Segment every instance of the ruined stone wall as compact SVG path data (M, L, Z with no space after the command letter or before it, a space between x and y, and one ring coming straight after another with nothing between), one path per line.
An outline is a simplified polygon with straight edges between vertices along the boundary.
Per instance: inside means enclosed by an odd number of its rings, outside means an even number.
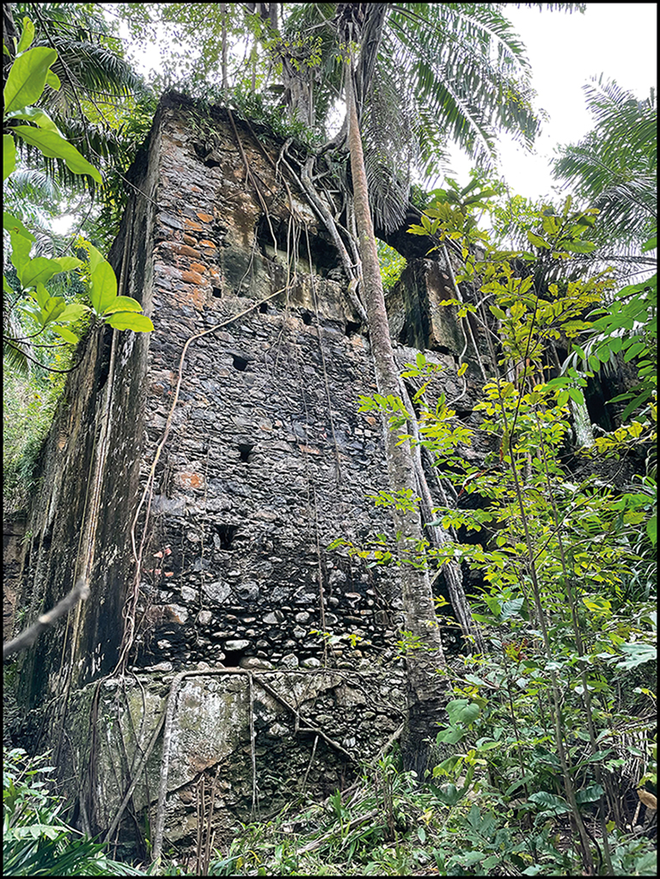
M367 497L387 486L381 427L373 416L357 413L359 397L376 391L369 345L345 293L346 282L326 234L295 187L273 173L281 143L237 120L239 142L224 110L205 117L187 100L172 95L161 102L150 139L132 171L134 191L111 259L126 293L140 300L156 326L152 335L93 331L80 367L73 376L44 454L42 483L31 513L21 601L34 614L53 604L72 586L89 542L89 485L101 485L88 601L21 659L21 700L31 710L24 732L35 747L53 746L71 797L79 801L81 826L106 830L170 701L173 712L166 836L192 844L196 817L195 788L204 773L216 773L223 791L216 820L227 825L249 817L257 784L256 806L267 812L280 806L283 791L336 788L362 757L374 757L401 720L400 661L396 661L396 571L370 567L326 547L339 536L363 545L375 533L390 533L389 513ZM428 358L446 367L433 387L456 397L462 386L455 373L466 339L434 308L449 280L443 263L424 260L410 268L391 299L390 314L402 361L414 359L414 347L430 347ZM134 790L132 811L154 806L165 763L161 740L156 741L144 778ZM129 677L113 675L123 631L122 611L138 586L136 626ZM178 694L168 694L181 671L194 672ZM142 565L136 581L135 555L142 553ZM126 815L121 827L134 834Z

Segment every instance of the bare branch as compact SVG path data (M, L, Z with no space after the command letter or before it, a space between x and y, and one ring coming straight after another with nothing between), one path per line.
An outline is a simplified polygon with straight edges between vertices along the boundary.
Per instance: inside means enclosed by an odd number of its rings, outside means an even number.
M37 621L22 632L15 638L3 644L3 660L14 653L32 646L43 632L54 624L56 620L65 615L77 605L79 601L86 600L90 592L88 582L81 577L70 592L49 611L39 616Z

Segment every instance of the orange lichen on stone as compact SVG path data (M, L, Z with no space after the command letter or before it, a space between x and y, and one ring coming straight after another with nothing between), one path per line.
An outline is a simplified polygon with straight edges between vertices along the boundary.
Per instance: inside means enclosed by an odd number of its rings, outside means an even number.
M193 271L184 271L181 277L184 282L189 283L196 285L199 285L203 283L203 279L201 275L197 272Z
M215 249L216 249L216 245L211 241L207 239L204 239L199 242L199 246Z
M184 244L186 244L190 246L194 246L198 243L196 239L192 236L184 233L183 238Z
M208 267L198 262L192 262L190 265L190 270L197 272L200 274L206 273Z
M200 223L194 221L184 217L184 223L186 228L194 230L200 232L204 230Z
M199 259L201 255L199 251L187 245L180 245L174 249L182 255L188 256L197 259Z
M197 212L197 217L204 223L208 223L212 222L213 218L211 215L201 212Z
M207 295L205 291L199 288L195 288L192 293L193 306L198 310L202 310L206 306Z
M203 485L203 477L196 473L192 472L185 472L185 471L178 474L178 480L183 488L201 488Z

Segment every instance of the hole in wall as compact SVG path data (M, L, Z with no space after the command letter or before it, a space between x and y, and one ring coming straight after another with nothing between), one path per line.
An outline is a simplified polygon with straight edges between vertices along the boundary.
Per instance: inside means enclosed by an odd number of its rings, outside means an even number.
M239 667L240 660L244 657L244 651L224 651L225 657L223 661L223 665L227 668L235 668Z
M237 354L232 354L233 361L233 367L239 371L245 371L249 361L245 358Z
M212 288L212 294L214 298L222 298L222 289L218 287L214 286Z
M251 454L255 444L245 443L240 443L238 447L240 461L244 463L249 463L251 459Z
M345 336L350 337L360 330L361 326L360 322L347 321L345 328Z
M312 324L313 320L313 315L310 311L306 310L302 312L301 317L304 324L308 326Z
M258 311L263 314L268 312L269 307L267 302L262 302L259 307Z
M238 529L238 525L224 524L220 524L216 526L216 532L219 539L220 546L218 547L222 550L227 550L231 548L236 533Z

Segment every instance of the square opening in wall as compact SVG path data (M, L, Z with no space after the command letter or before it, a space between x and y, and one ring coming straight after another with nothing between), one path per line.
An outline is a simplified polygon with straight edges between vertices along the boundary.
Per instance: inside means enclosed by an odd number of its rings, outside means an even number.
M225 550L230 549L234 540L238 527L237 525L227 524L220 524L216 526L216 533L214 536L214 543L218 549Z
M252 451L254 448L254 444L248 443L242 443L238 445L239 458L242 463L249 463L252 459Z

